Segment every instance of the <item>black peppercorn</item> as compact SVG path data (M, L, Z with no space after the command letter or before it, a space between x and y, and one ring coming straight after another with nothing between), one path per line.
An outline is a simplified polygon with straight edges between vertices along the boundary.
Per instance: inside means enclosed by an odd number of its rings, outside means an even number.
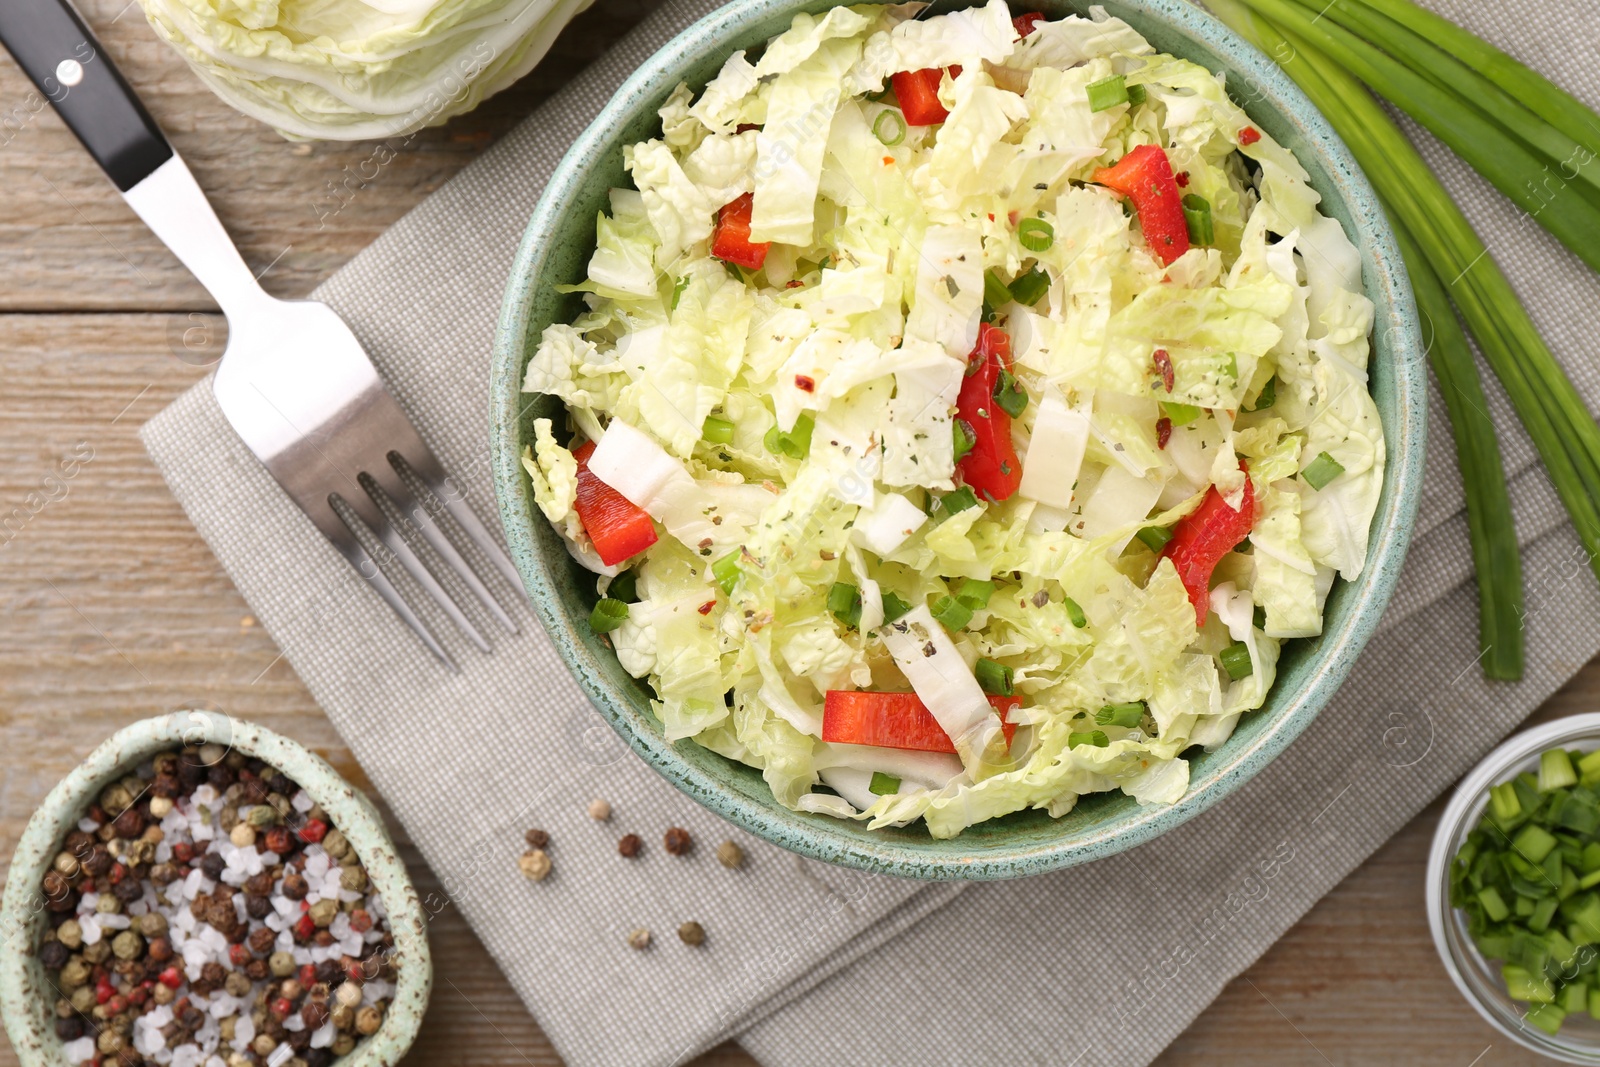
M41 964L47 971L59 971L70 960L70 952L65 944L58 941L50 941L41 946L38 956Z
M283 879L282 890L283 895L291 900L302 900L309 894L309 885L306 878L298 872L291 871L285 874Z
M638 855L642 847L642 840L637 834L626 834L618 841L618 853L625 858L633 858Z
M63 1041L74 1041L83 1035L83 1020L76 1014L63 1018L55 1019L55 1030L58 1037Z
M126 839L136 839L143 831L146 824L145 818L136 807L130 806L118 815L113 821L112 826L117 836Z
M143 887L138 878L131 875L124 878L113 886L113 895L119 900L125 903L129 903L141 899L143 895Z
M542 829L535 828L527 831L525 835L525 839L530 848L541 849L545 848L549 842L549 834Z
M680 827L670 827L664 835L664 847L668 853L677 856L681 856L689 852L692 847L692 839L688 831Z
M333 1061L333 1054L326 1048L309 1049L303 1057L308 1067L328 1067Z
M272 792L285 796L292 796L297 790L295 783L284 774L280 772L271 775L266 781Z
M247 915L251 918L263 921L273 910L270 898L264 895L246 895L245 902Z
M90 876L97 878L107 873L112 866L114 861L109 851L101 844L97 843L92 845L87 856L82 861L83 870Z
M219 880L225 867L225 861L219 853L209 851L201 860L200 867L205 876L213 881Z
M235 778L234 772L223 763L217 763L207 769L207 781L220 792L224 791L234 784Z

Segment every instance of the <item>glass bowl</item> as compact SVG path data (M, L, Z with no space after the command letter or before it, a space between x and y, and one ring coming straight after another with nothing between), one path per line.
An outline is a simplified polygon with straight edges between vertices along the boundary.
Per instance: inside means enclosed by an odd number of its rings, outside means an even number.
M1425 881L1429 923L1435 945L1447 972L1468 1003L1494 1028L1525 1048L1567 1063L1600 1065L1600 1023L1585 1014L1569 1014L1557 1035L1550 1035L1525 1021L1527 1005L1510 998L1500 977L1500 963L1484 958L1469 937L1465 912L1450 905L1449 867L1469 832L1475 827L1487 805L1489 788L1527 771L1537 771L1540 753L1553 747L1590 751L1600 747L1600 712L1569 716L1520 733L1500 745L1462 780L1435 830Z

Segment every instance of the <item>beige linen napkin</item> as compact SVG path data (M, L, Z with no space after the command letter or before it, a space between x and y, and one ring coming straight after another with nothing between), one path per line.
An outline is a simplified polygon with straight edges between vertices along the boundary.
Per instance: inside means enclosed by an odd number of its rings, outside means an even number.
M185 510L411 834L447 889L430 907L461 909L564 1056L574 1066L677 1063L731 1033L772 1067L815 1067L815 1063L1139 1063L1155 1055L1215 994L1321 896L1596 652L1600 598L1558 504L1520 433L1505 436L1529 587L1529 679L1517 686L1485 687L1472 667L1476 626L1460 486L1438 403L1418 537L1385 625L1335 701L1301 739L1235 796L1156 842L1088 867L1018 883L932 887L829 868L760 844L700 809L635 760L582 697L528 610L518 610L522 635L500 641L492 658L456 647L460 676L445 675L287 500L227 427L205 381L146 425L145 444ZM317 293L347 319L475 509L493 522L486 435L488 355L505 276L528 213L560 155L623 79L670 36L715 6L710 0L672 0L506 138L337 273ZM1600 284L1434 145L1431 156L1463 198L1595 407L1600 387L1586 344L1600 324ZM1470 8L1456 0L1448 13L1492 37L1516 25L1524 37L1504 41L1593 101L1600 98L1591 68L1554 61L1578 11L1546 30L1506 0ZM524 830L537 824L552 833L553 876L534 886L515 869ZM660 835L669 824L690 828L698 845L686 858L666 855ZM743 871L724 870L711 853L724 837L741 842L751 858ZM616 837L629 831L645 837L645 854L631 863L615 854ZM690 918L706 926L707 944L691 951L672 932ZM632 928L650 928L656 942L642 954L623 944ZM613 820L598 824L584 810L593 796L611 801ZM1510 424L1498 391L1495 415Z

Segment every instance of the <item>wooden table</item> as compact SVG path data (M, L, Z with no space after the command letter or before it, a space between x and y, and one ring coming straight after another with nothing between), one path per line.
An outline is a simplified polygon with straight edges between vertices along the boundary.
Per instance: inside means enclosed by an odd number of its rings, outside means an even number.
M225 327L207 295L135 218L6 56L0 59L0 467L0 826L0 855L7 857L32 810L53 784L105 736L130 720L177 708L209 705L263 722L312 746L358 782L361 771L169 494L136 438L138 426L202 376L220 350ZM384 167L371 168L372 144L290 144L219 103L153 33L129 0L79 0L101 40L188 161L250 263L275 294L301 296L462 167L651 8L647 0L602 0L566 32L539 71L470 115L417 136ZM1536 1061L1496 1036L1458 997L1435 958L1426 928L1421 889L1426 846L1439 810L1435 804L1318 905L1220 998L1161 1058L1160 1064L1405 1063L1487 1067ZM448 912L433 927L439 986L411 1062L472 1065L560 1063L543 1034L460 918ZM1600 663L1595 663L1539 713L1545 717L1592 709L1600 696ZM751 1065L749 1057L730 1044L697 1061L698 1067ZM406 855L424 893L437 883L412 849ZM64 456L93 456L70 480L57 477ZM0 1065L16 1062L4 1046Z

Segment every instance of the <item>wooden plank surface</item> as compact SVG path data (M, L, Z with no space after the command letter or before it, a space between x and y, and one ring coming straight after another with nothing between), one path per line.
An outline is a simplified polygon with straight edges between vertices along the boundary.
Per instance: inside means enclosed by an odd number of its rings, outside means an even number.
M128 721L173 708L206 705L261 721L312 746L358 782L360 770L173 501L137 441L137 426L204 374L203 362L220 351L223 328L208 297L129 212L48 109L34 113L28 85L8 58L0 57L0 317L0 637L0 856L7 857L38 800L99 740ZM84 14L194 169L252 266L279 295L303 295L484 148L652 6L644 0L602 0L573 26L536 73L474 114L398 146L394 160L347 197L327 199L372 153L374 145L293 145L221 105L153 35L127 0L90 0ZM1539 1062L1497 1038L1458 998L1432 953L1420 889L1436 804L1352 875L1246 973L1157 1061L1161 1064L1432 1064L1482 1067ZM413 1064L559 1064L547 1041L459 916L446 912L435 927L436 991ZM1539 714L1547 718L1600 705L1600 665L1592 664ZM730 1044L697 1061L698 1067L747 1067L754 1062ZM422 891L437 882L397 832ZM62 459L87 456L72 478L59 478ZM16 1063L9 1046L0 1046L0 1067Z

